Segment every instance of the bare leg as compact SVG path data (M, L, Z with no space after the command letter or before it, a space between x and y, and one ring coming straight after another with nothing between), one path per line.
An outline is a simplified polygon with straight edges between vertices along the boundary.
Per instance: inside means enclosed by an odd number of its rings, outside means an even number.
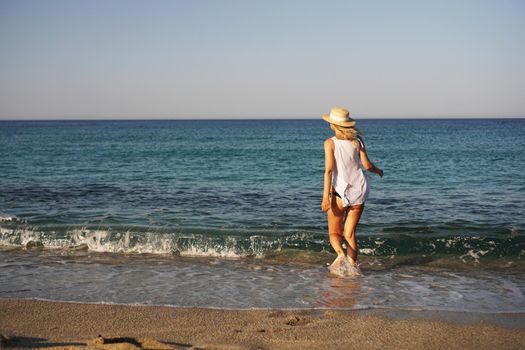
M330 209L327 211L328 225L328 230L330 243L332 247L339 257L344 257L344 250L342 246L342 230L344 214L342 199L334 195L333 195Z
M344 237L347 243L347 255L350 259L351 264L355 266L357 262L357 254L358 248L356 239L355 235L356 227L358 223L362 213L364 209L364 204L352 206L347 209L346 218L344 228Z

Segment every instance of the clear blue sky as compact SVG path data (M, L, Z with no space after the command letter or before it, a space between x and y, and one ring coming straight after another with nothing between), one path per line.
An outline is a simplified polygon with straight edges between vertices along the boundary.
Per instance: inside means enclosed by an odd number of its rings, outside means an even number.
M317 117L333 106L346 106L356 118L377 117L504 117L525 116L525 1L498 0L478 1L289 1L285 0L241 1L158 1L74 0L0 1L0 119L81 118L162 118Z

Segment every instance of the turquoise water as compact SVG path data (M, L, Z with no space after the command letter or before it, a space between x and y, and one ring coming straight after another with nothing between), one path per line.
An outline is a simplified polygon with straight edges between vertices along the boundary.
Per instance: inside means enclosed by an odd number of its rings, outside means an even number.
M289 305L299 307L399 307L462 308L485 311L489 300L494 310L525 310L523 276L525 252L525 119L478 120L358 120L371 160L386 172L382 179L372 174L371 193L357 231L364 277L351 302L333 303L316 295L339 295L342 287L326 276L326 265L335 257L326 238L326 217L320 210L323 175L323 140L333 135L325 122L317 120L119 121L0 121L0 254L1 258L0 297L36 297L66 300L173 304L185 306L266 307ZM275 293L299 275L304 283L295 285L310 297L292 292L283 302ZM224 288L211 289L196 302L194 290L220 278L227 282ZM109 296L107 285L122 273L152 281L140 288L132 278L120 280ZM50 288L49 276L56 276L67 285ZM170 294L155 293L151 283L164 290L177 286ZM90 298L81 295L91 275ZM439 285L449 279L451 289L442 294ZM241 304L238 297L248 298L258 295L251 304ZM203 281L193 282L192 268ZM389 287L390 299L380 297ZM162 273L154 267L169 265ZM405 287L417 294L402 294ZM426 296L419 302L417 291ZM466 295L477 296L469 302ZM144 295L158 295L151 300Z

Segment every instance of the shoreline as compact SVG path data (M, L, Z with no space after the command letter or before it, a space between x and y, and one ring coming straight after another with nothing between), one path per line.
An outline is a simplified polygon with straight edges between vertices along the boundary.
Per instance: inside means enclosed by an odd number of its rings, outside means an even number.
M0 299L0 332L2 336L1 347L18 348L121 349L153 348L190 349L287 349L354 348L442 348L459 349L485 347L508 349L519 348L525 341L525 313L476 313L445 311L420 311L384 309L360 310L296 309L247 309L183 308L179 307L48 301L29 299Z

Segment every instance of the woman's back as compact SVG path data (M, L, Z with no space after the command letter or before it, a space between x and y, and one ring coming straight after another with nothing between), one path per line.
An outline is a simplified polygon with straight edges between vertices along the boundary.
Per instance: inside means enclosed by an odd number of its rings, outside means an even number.
M361 140L357 138L356 142L350 140L338 139L334 136L332 139L334 143L334 154L335 164L333 176L333 186L338 195L342 198L344 206L362 204L367 198L369 190L369 177L364 174L359 164L360 150L362 146Z

